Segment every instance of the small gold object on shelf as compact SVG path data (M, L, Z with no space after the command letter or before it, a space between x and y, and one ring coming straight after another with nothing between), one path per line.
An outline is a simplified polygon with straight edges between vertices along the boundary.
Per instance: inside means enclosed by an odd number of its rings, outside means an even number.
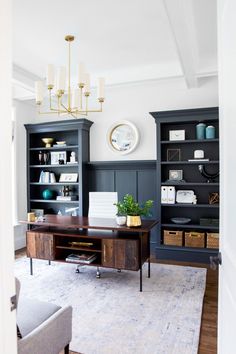
M82 246L86 247L90 247L93 246L93 243L89 242L69 242L69 244L73 247Z
M215 192L211 193L209 195L209 204L219 204L219 193Z
M54 140L54 138L42 138L42 140L46 145L45 146L46 148L50 148Z

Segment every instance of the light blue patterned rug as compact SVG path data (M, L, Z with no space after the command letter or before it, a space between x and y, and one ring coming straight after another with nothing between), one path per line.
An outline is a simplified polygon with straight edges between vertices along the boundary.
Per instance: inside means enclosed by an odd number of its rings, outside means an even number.
M52 262L50 267L46 261L34 260L34 276L29 276L29 260L24 257L16 260L16 275L22 283L21 294L30 297L55 303L63 306L69 304L73 306L73 338L70 346L71 350L86 354L197 354L198 348L203 299L205 290L206 269L169 265L151 264L151 279L147 278L147 268L145 264L143 275L143 292L139 293L139 272L125 271L119 273L115 270L101 268L101 278L96 280L96 268L83 266L79 275L75 273L76 265Z

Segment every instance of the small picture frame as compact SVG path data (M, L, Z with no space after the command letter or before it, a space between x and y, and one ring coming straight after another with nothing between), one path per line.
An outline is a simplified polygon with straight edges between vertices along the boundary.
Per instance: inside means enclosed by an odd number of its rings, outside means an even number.
M172 181L179 181L183 180L183 170L169 170L169 180Z
M41 217L45 216L44 215L44 209L31 209L31 212L34 212L36 218Z
M78 177L78 173L61 173L60 176L59 182L62 183L78 182L77 181Z
M185 140L185 130L170 130L169 133L169 139L170 141L181 140Z
M181 159L181 150L179 149L167 149L167 161L180 161Z
M50 153L51 159L51 165L66 164L67 160L67 155L66 151L53 151Z

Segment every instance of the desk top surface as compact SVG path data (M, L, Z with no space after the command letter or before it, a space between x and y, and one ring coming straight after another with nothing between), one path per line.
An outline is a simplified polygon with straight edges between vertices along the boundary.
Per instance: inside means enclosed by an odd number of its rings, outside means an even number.
M20 223L32 225L35 225L49 227L51 226L65 228L81 228L88 229L109 230L113 230L135 232L148 232L159 222L156 220L142 220L142 225L139 227L133 227L121 226L117 225L115 218L96 218L77 216L45 215L45 221L40 222L34 221L36 222L30 222L26 220L19 221Z

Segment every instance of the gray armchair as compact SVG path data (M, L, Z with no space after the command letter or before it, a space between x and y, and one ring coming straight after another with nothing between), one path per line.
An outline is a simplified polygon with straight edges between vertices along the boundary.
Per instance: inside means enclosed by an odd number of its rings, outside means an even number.
M17 299L17 323L18 329L22 338L18 338L18 354L59 354L60 351L64 349L65 354L69 354L69 346L72 336L72 307L68 306L63 308L53 304L25 298L19 296L20 288L20 283L18 279L16 279Z

